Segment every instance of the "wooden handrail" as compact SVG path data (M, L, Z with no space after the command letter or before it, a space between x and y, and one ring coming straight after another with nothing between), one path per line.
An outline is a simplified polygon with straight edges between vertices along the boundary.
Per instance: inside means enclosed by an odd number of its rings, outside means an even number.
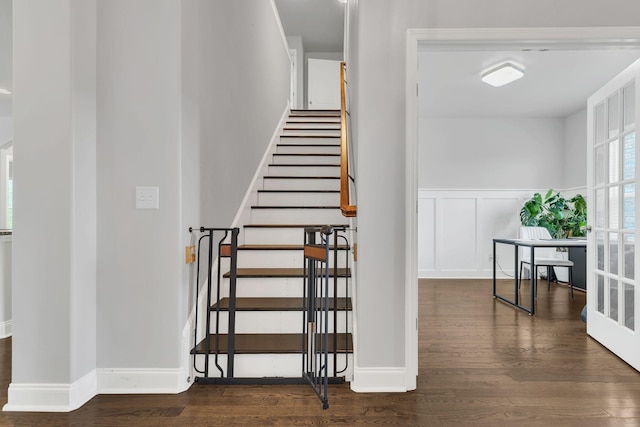
M340 66L341 116L341 145L340 168L340 206L343 216L348 217L355 217L357 212L356 206L350 204L349 183L348 150L348 138L346 102L345 75L346 62L341 62Z

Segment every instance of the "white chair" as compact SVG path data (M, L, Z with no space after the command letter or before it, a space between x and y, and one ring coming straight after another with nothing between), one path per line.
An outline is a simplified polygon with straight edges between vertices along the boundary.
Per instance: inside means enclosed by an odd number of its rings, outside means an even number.
M533 274L538 274L538 267L546 267L547 271L548 289L550 289L550 284L551 268L556 267L561 267L568 268L568 281L572 298L573 300L572 268L574 264L572 261L563 259L561 253L554 248L535 248L534 261L535 264L532 269L531 263L530 248L524 248L521 255L520 264L519 284L520 284L524 265L527 264L533 278ZM532 227L524 226L520 228L520 238L527 240L543 240L552 238L548 230L543 227Z

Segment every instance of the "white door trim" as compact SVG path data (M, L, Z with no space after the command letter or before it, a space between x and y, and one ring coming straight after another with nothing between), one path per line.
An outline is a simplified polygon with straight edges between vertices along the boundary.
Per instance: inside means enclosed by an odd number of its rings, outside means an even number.
M418 335L417 330L418 302L417 239L417 208L418 178L417 157L418 137L417 130L418 108L418 48L420 43L444 50L453 50L462 46L498 46L511 47L544 43L547 46L558 46L579 48L640 46L640 27L563 27L561 28L458 28L436 29L408 29L406 44L406 139L405 144L406 182L405 204L406 208L405 247L405 354L407 390L415 389L418 370Z

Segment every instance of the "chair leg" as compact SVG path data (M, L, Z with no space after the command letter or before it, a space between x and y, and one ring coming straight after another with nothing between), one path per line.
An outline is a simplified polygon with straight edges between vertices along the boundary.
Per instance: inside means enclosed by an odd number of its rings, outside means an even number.
M569 270L568 273L569 282L571 298L573 301L574 295L574 293L572 281L572 268L570 267L567 269Z
M551 272L553 267L549 266L547 266L547 275L548 287L548 291L550 291L550 282Z

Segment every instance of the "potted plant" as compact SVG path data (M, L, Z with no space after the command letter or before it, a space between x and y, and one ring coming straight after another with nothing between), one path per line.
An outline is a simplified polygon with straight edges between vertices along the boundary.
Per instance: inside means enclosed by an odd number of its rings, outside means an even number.
M583 237L586 231L586 202L583 196L579 194L567 200L560 193L550 189L543 198L540 193L535 193L531 199L525 202L520 212L520 218L523 226L539 226L547 228L553 238L560 238ZM581 253L571 252L568 257L576 262L577 258L581 259L580 264L585 266L585 255L583 250ZM557 280L567 281L565 269L560 269L556 274L561 273ZM581 288L583 282L574 275L574 284Z
M525 202L520 212L520 218L523 226L541 226L547 228L553 238L561 238L580 237L585 236L586 220L586 202L583 196L579 194L568 200L563 197L560 193L550 189L543 198L539 193L535 193L531 199Z

